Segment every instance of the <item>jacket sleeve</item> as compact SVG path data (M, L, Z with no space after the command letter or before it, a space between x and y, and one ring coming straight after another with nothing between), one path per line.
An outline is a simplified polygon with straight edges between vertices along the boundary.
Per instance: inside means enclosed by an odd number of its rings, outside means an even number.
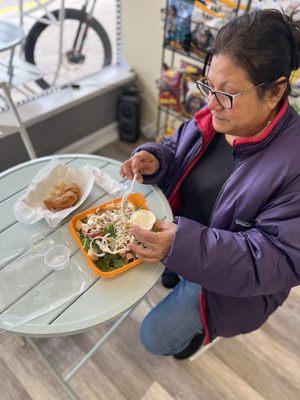
M252 228L242 232L234 232L207 227L197 222L182 217L178 217L178 227L169 254L163 262L165 266L177 272L184 278L201 285L208 290L229 296L242 297L276 293L286 290L300 283L300 204L299 181L298 183L298 192L294 189L282 194L268 204L257 217Z
M159 143L148 142L138 147L133 151L132 155L142 150L147 151L155 156L159 160L160 166L159 171L152 175L143 175L143 183L148 184L157 184L164 185L164 182L169 180L169 175L174 168L174 161L177 148L180 138L183 134L186 127L191 122L187 121L180 126L176 131L173 136L166 138Z

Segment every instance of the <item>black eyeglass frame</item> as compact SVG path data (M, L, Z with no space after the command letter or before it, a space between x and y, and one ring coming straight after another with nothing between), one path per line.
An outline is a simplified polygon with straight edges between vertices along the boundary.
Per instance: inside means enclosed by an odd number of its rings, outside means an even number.
M208 98L210 96L203 89L203 87L207 88L210 94L215 96L218 102L223 108L228 109L232 109L233 107L233 103L235 98L248 93L267 83L265 82L260 84L256 86L246 90L243 90L236 94L232 94L221 91L217 91L212 89L211 87L201 81L206 79L208 78L201 78L203 79L195 82L198 90L202 94L204 98ZM230 100L230 107L228 107L224 106L218 97L218 94L225 96Z

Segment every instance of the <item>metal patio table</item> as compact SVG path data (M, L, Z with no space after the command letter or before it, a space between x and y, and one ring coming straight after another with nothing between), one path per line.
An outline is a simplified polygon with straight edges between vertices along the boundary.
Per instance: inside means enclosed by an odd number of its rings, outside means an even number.
M87 289L76 298L63 304L51 311L32 320L13 328L10 332L21 336L28 342L43 361L47 367L56 377L72 399L78 398L67 382L78 370L95 352L140 302L147 299L146 295L156 283L164 268L161 263L153 264L142 263L142 264L112 279L101 279L93 274L93 280ZM0 243L8 243L22 237L29 236L49 227L44 220L31 225L18 222L14 216L12 207L15 202L23 193L39 170L50 161L52 157L43 157L23 163L0 174ZM106 333L66 376L61 376L56 369L41 352L34 337L48 337L77 334L85 331L112 320L116 321ZM120 162L107 158L89 155L72 154L68 155L54 156L62 162L74 167L79 167L90 164L99 168L108 173L119 182L124 182L119 174ZM157 219L166 219L172 222L172 213L166 198L158 188L148 185L142 185L136 184L134 191L142 193L146 198L148 206L156 215ZM14 298L0 313L19 307L18 303L23 296L34 296L41 285L47 280L54 282L59 271L54 271L45 276L24 273L24 280L32 279L29 283L30 289L23 293L18 291L13 294ZM75 213L112 199L104 190L95 184L88 198ZM74 241L74 247L71 252L70 265L75 262L87 268L85 259ZM0 280L6 270L24 255L18 254L15 260L0 264ZM65 235L70 235L67 228L73 213L67 218L57 228L65 230Z

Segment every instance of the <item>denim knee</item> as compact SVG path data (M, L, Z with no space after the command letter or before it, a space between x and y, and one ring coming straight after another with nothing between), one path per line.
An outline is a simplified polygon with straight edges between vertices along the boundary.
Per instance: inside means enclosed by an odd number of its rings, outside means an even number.
M156 324L152 317L151 312L143 319L140 330L140 338L142 343L146 350L155 355L168 355L172 354L172 349L170 349L165 336L163 332L159 332L159 325Z
M154 355L170 355L175 354L183 350L190 342L196 333L202 331L202 324L200 315L199 296L201 289L199 285L182 280L175 289L164 299L160 303L154 307L144 319L141 325L140 335L141 341L145 348Z

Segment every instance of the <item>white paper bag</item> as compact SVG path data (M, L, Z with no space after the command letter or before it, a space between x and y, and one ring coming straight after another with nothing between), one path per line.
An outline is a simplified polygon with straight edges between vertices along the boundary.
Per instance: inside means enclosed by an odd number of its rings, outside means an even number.
M17 220L21 222L32 224L44 218L50 227L56 227L64 218L75 210L85 201L92 189L94 182L94 177L92 168L89 165L81 168L75 168L64 164L53 158L45 167L44 166L34 178L24 194L13 206L14 213ZM62 182L67 184L71 183L75 183L81 188L81 196L79 201L72 207L60 211L54 212L47 209L43 202L49 195L54 186Z

